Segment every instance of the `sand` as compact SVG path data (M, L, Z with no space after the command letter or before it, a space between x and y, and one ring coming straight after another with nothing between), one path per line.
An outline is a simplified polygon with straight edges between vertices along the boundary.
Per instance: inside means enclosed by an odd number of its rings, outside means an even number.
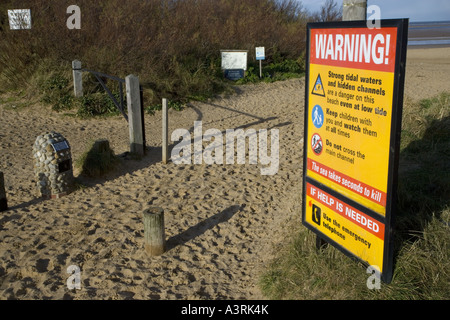
M280 136L280 161L278 173L271 176L261 175L261 165L217 165L161 164L161 113L145 116L148 151L141 161L125 159L116 171L101 179L79 178L86 186L59 200L39 200L35 184L31 151L36 137L46 131L53 130L63 134L71 144L73 158L77 160L91 141L104 138L109 140L117 155L128 151L128 131L126 121L120 117L98 120L84 120L68 117L37 106L16 110L0 105L0 171L4 171L9 210L0 214L0 299L264 299L258 286L259 277L281 246L286 244L291 233L300 228L304 100L304 79L295 79L282 82L235 87L236 94L218 96L208 102L194 103L180 112L170 110L169 134L179 128L192 129L195 121L201 120L204 130L215 128L221 131L239 128L278 129ZM413 100L427 98L447 89L450 82L450 48L408 50L405 96ZM159 206L165 210L167 251L159 257L149 257L144 250L142 213L149 206ZM67 267L75 265L81 269L81 290L68 290L66 283L68 278Z

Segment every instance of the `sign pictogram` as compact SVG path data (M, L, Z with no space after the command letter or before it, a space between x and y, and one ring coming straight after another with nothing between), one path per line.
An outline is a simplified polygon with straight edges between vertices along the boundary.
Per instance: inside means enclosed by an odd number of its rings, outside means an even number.
M315 84L313 87L312 94L320 96L325 97L325 92L324 88L320 74L318 74L318 76L316 80Z

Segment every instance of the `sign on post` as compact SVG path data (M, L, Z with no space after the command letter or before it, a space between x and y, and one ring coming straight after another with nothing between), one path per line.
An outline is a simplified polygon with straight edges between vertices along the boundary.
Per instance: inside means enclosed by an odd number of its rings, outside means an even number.
M265 60L265 47L256 47L256 60Z
M365 21L358 21L323 23L310 23L307 27L307 66L304 155L303 204L302 220L304 225L319 236L345 253L377 268L384 282L391 282L393 258L392 221L396 209L395 196L396 191L402 110L408 23L407 19L382 20L380 29L367 28Z
M259 64L260 78L262 78L262 60L265 60L265 48L263 47L257 47L256 50L256 60L259 60Z

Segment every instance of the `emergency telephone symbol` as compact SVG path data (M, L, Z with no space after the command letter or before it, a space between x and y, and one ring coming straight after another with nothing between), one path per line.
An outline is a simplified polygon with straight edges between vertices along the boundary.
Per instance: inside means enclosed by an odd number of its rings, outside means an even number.
M321 218L321 208L313 204L312 207L312 221L318 225L320 226Z

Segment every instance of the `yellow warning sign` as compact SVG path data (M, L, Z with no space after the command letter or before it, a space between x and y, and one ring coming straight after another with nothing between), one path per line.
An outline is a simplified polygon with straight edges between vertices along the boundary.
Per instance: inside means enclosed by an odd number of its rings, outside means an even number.
M324 88L320 74L319 74L315 82L315 84L313 87L312 94L320 96L325 97L325 92Z
M381 28L367 28L365 21L350 21L339 23L308 23L307 28L307 66L305 108L303 207L302 220L304 225L319 237L346 253L379 270L383 281L391 282L393 267L392 216L395 212L398 164L399 158L401 124L408 23L407 19L382 20Z
M305 221L321 233L364 261L378 268L381 273L383 270L383 262L385 225L382 223L333 196L327 193L311 184L306 183L306 208Z
M325 185L336 190L347 197L356 201L384 216L388 183L389 151L391 132L394 73L369 70L358 70L342 67L310 64L310 81L317 79L313 90L319 87L326 93L326 97L316 93L309 98L309 106L310 114L308 118L308 141L313 141L316 136L320 136L321 147L319 154L315 149L307 150L308 154L307 162L308 176Z

